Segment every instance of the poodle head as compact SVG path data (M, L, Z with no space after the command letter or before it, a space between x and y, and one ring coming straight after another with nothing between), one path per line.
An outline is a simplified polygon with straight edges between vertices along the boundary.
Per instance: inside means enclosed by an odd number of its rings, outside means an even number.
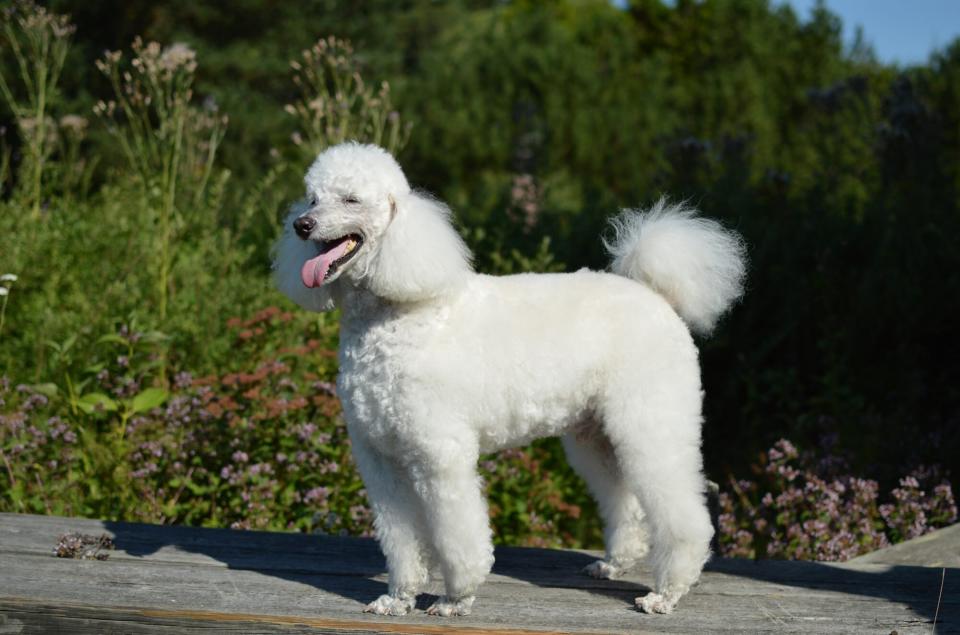
M344 285L365 289L386 300L396 302L420 301L449 292L470 273L470 253L451 224L449 211L444 205L412 190L396 160L382 148L350 142L330 147L319 155L305 176L306 197L292 208L277 247L275 266L278 287L290 298L305 308L317 311L330 310Z

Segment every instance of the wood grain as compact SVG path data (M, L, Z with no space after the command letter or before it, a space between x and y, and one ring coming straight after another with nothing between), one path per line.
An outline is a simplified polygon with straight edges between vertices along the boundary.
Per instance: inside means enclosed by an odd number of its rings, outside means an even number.
M59 632L86 633L302 632L325 633L471 633L478 634L692 632L930 633L942 570L917 566L732 560L718 559L709 564L699 585L670 616L647 616L633 609L633 598L646 592L653 579L645 568L617 581L592 580L578 571L598 555L590 552L498 547L494 572L481 590L472 616L454 619L433 618L423 612L434 596L421 596L416 612L398 619L362 614L364 604L386 591L385 565L376 543L366 539L281 533L171 527L42 516L0 514L0 633ZM106 561L60 559L51 555L59 534L69 532L112 535L117 546ZM947 570L937 629L938 633L960 632L960 568Z

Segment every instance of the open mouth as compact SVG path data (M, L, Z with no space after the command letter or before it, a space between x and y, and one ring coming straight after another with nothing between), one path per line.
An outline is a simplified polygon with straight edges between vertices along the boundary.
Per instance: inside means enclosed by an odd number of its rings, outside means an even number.
M348 263L354 258L359 251L363 243L363 237L359 234L352 233L332 240L319 240L315 241L319 252L317 256L306 261L301 269L301 277L304 285L309 288L318 287L333 280L344 267Z

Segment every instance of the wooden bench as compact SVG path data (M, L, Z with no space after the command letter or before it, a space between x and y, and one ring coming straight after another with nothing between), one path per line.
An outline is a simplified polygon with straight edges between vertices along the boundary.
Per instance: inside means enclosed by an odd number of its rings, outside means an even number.
M645 615L633 609L633 597L645 593L652 581L649 570L640 570L620 581L593 580L579 571L597 556L591 552L498 547L495 568L469 617L452 619L428 617L423 611L432 598L423 596L416 612L402 618L383 618L361 613L364 604L387 590L384 561L375 542L368 539L282 533L187 528L0 513L0 633L41 632L94 633L297 632L342 633L493 633L782 632L931 633L943 575L944 585L935 631L960 632L960 569L878 564L844 564L716 559L708 565L699 585L670 616ZM116 547L106 560L64 559L52 555L60 535L71 532L112 535Z

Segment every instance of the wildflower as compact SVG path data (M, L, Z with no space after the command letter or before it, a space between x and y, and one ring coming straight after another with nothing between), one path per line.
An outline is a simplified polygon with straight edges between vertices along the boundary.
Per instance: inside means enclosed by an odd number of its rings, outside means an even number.
M85 132L88 126L89 122L86 118L75 114L69 114L61 117L59 124L61 128L77 135L79 135Z
M10 290L5 287L0 287L0 297L9 295L9 291Z
M193 380L191 373L184 371L177 373L174 377L174 385L176 389L181 390L188 388L192 384Z
M260 474L271 474L273 470L271 465L267 463L257 463L250 466L249 473L252 477Z
M303 497L304 502L309 503L316 501L321 502L325 501L329 492L328 488L324 487L315 487L307 492Z
M18 276L14 274L10 273L5 273L7 274L0 275L0 282L14 282L18 280Z
M50 117L44 117L42 121L36 117L23 117L18 119L18 124L25 135L29 137L39 134L40 125L42 122L44 133L44 140L49 143L55 142L57 136L57 132L54 120Z
M165 70L174 72L182 68L191 73L196 70L196 53L186 43L178 42L164 49L159 58L159 65ZM155 54L154 49L150 48L151 55ZM156 45L156 43L151 43L151 45Z

